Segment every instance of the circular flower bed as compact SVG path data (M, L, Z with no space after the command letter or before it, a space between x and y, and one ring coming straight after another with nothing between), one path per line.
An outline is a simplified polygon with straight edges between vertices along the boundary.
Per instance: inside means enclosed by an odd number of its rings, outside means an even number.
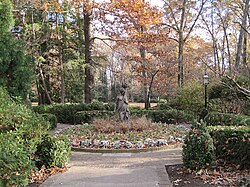
M97 121L92 124L86 124L64 130L60 134L68 136L73 148L74 147L80 148L99 149L139 149L164 146L172 144L178 144L183 143L185 137L189 129L186 125L170 125L158 123L145 122L145 119L143 120L138 121L128 124L117 124L117 122L113 122L105 120L101 121Z

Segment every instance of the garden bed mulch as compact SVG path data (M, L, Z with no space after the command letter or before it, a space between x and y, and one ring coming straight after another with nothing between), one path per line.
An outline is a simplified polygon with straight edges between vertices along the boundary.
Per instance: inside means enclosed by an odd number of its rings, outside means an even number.
M210 171L205 170L195 171L197 172L192 172L186 168L182 165L168 165L166 166L166 170L169 176L170 181L172 182L173 186L184 187L214 187L212 186L221 187L227 186L234 187L238 186L245 187L250 187L250 169L239 169L238 166L230 164L218 164L214 169Z

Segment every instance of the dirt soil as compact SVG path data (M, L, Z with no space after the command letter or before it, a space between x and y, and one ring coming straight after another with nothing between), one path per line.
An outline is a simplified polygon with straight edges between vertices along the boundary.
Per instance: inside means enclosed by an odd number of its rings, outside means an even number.
M194 175L188 172L187 171L184 167L183 165L170 165L165 167L169 176L169 178L173 185L173 187L177 186L180 187L214 187L215 185L208 184L204 183L204 181L200 179L196 178L195 177Z
M239 169L237 165L231 164L222 164L222 162L218 162L219 161L218 159L217 163L218 164L214 170L202 170L195 172L191 172L182 165L184 164L176 165L172 165L166 166L166 169L169 176L169 178L172 183L174 187L176 186L181 187L210 187L214 186L219 187L226 187L224 186L231 187L239 186L246 187L250 187L250 169L248 168L243 169Z

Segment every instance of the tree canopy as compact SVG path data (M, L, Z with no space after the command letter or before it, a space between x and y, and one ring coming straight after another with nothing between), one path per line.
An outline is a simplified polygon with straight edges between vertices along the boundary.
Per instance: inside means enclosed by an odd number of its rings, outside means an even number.
M152 6L150 1L140 0L93 1L89 0L58 0L48 1L2 0L0 4L1 33L1 51L0 60L3 65L1 82L6 85L11 82L9 86L12 90L23 87L28 91L28 87L21 84L32 82L32 95L37 95L40 104L56 102L84 102L89 103L103 94L107 96L105 100L109 101L113 99L115 89L124 83L131 85L128 90L131 99L142 98L148 108L150 104L150 98L160 96L166 97L176 95L177 91L190 81L200 81L205 71L212 77L217 78L227 75L233 77L242 74L249 78L249 0L217 1L191 1L187 0L173 1L163 0L163 7ZM34 64L36 76L30 78L30 70ZM13 74L12 78L7 72L7 68ZM19 86L12 81L19 80ZM19 68L12 68L18 64ZM26 57L27 53L31 58Z

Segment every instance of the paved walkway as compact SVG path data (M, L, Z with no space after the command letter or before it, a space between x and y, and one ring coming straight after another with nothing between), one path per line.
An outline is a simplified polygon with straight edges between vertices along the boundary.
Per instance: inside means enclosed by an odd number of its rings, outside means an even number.
M123 153L109 154L93 153L73 152L70 164L70 167L68 171L64 173L57 174L48 178L40 187L153 187L157 186L164 187L168 187L172 186L165 169L165 165L180 164L181 162L181 149L174 149L172 150L165 150L153 152L135 153Z

